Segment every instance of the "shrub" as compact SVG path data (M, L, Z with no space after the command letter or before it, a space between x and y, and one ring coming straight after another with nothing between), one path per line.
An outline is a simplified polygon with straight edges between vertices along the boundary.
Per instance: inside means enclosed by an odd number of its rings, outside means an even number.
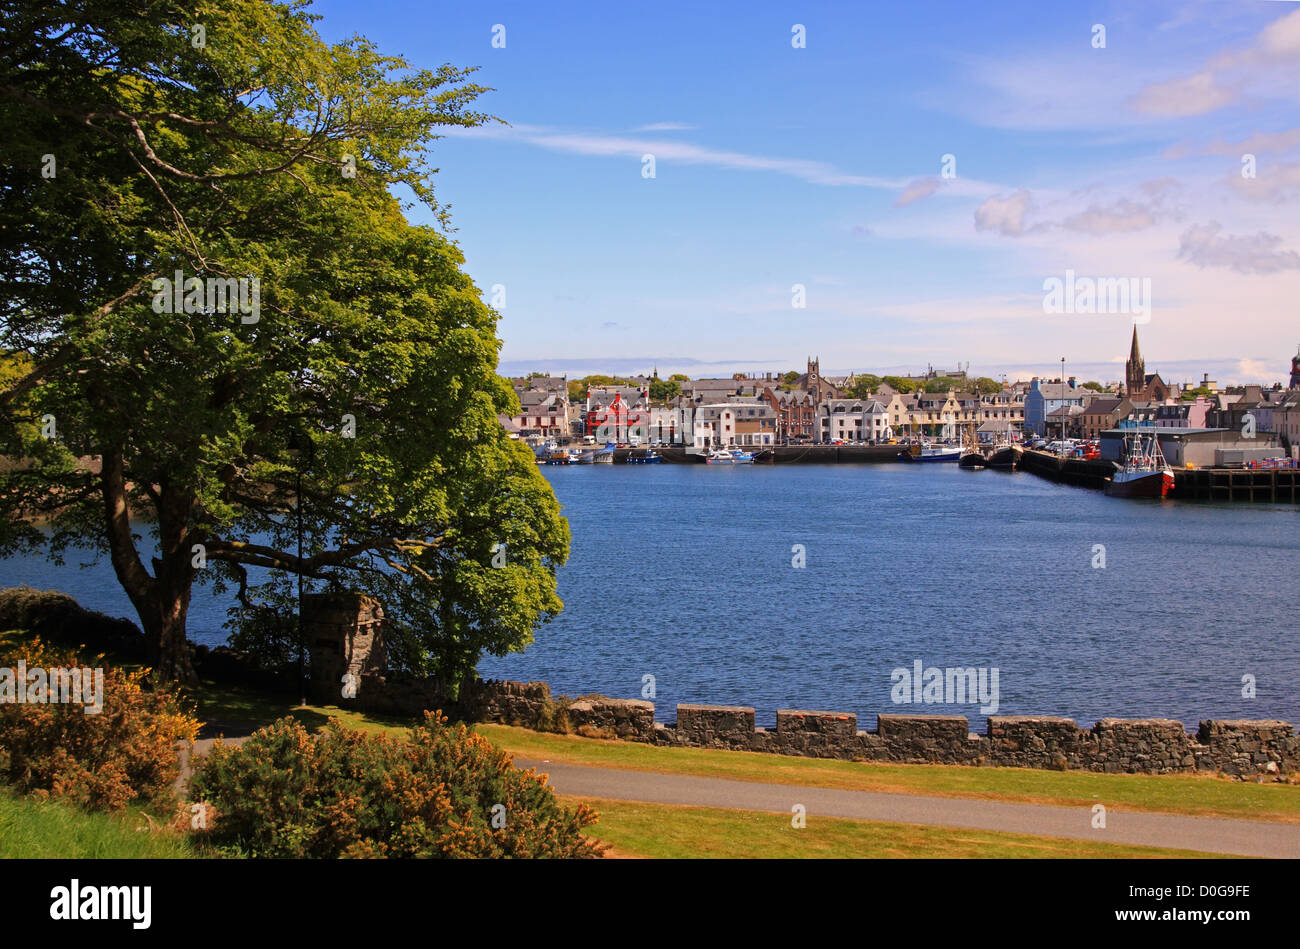
M129 656L144 656L147 650L147 641L136 625L127 619L110 617L100 612L85 609L67 594L55 591L40 591L25 586L0 590L0 629L17 629L32 633L46 640L73 646L85 644L96 651L109 651Z
M204 804L208 827L195 833L223 851L260 857L596 857L601 846L581 835L581 828L596 822L596 814L583 803L572 810L563 807L538 775L514 768L508 755L461 725L449 726L440 712L426 712L423 724L411 730L409 741L350 730L335 720L324 730L312 735L296 720L285 718L259 731L237 748L219 743L195 770L190 797Z
M153 802L168 794L179 773L177 741L194 741L200 724L172 690L145 688L146 670L130 672L110 667L103 669L102 712L88 714L82 704L52 703L0 703L0 779L39 799L64 798L93 809L114 810L134 801ZM29 668L57 669L84 665L74 652L50 647L38 639L8 647L0 656L0 667L13 670L22 659ZM102 656L88 663L100 667Z

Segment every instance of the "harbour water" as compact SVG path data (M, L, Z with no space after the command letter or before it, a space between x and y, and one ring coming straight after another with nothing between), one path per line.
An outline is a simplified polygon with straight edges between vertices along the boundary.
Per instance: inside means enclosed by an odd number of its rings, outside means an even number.
M652 675L658 719L672 720L677 701L755 706L759 725L773 725L777 707L857 712L861 727L873 727L876 713L966 714L974 731L984 729L979 704L896 704L890 695L895 668L998 668L998 714L1065 715L1087 726L1105 716L1175 718L1192 728L1204 718L1300 719L1300 644L1296 632L1300 563L1300 509L1292 505L1133 502L1045 481L1028 474L889 464L786 466L622 465L543 468L572 526L572 553L558 580L565 609L523 654L484 658L479 669L486 677L549 681L554 693L640 698ZM54 567L38 557L0 561L0 584L63 589L88 607L135 618L105 558L89 568ZM221 643L229 598L198 589L191 608L190 635L196 642ZM1256 697L1243 697L1243 676L1254 676Z

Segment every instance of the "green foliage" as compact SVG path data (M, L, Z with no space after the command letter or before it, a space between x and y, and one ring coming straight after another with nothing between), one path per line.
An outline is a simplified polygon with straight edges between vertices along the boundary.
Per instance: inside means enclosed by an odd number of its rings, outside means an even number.
M1104 391L1104 387L1101 383L1094 381L1088 381L1083 383L1082 382L1082 387L1095 391L1100 392Z
M177 741L194 741L200 724L174 691L145 688L143 671L128 672L112 667L103 669L102 711L88 714L84 703L0 703L0 780L39 800L62 798L93 810L116 810L136 801L157 802L169 794L178 774ZM75 653L50 647L36 638L12 645L0 653L0 667L15 668L20 660L30 669L66 669L83 666ZM102 668L102 656L83 665Z
M888 375L881 378L882 382L889 386L898 392L904 394L912 393L919 388L919 382L899 376Z
M1181 390L1180 401L1193 401L1199 396L1211 397L1213 392L1207 387L1203 386L1199 386L1194 388Z
M687 374L675 373L669 376L670 381L683 382L689 382L690 378Z
M409 741L350 730L334 720L328 729L313 734L288 717L257 732L238 748L219 744L198 764L191 785L191 798L207 807L207 827L197 832L200 839L224 850L255 857L599 857L599 846L581 835L582 828L595 822L597 816L583 804L571 810L559 804L550 788L536 775L513 768L508 755L462 726L449 727L441 714L426 712L424 723L411 731Z
M993 395L1002 391L1003 387L1001 383L989 377L979 377L974 380L975 390L981 395Z
M485 90L463 69L418 70L358 37L327 45L300 5L258 0L209 0L180 7L98 4L80 6L73 30L64 6L21 0L0 13L0 119L6 131L6 161L0 168L0 345L32 368L0 394L0 534L0 551L85 549L109 554L166 678L191 678L183 621L195 579L239 586L251 605L273 606L271 591L247 587L249 567L270 569L274 586L301 567L313 587L352 588L379 597L398 635L418 639L416 662L455 681L486 651L501 653L526 647L535 627L560 611L553 571L567 556L569 530L527 447L508 439L496 416L518 410L514 391L497 374L497 318L464 272L461 251L435 228L410 226L394 193L409 194L445 220L432 192L432 148L439 125L476 126L489 118L470 107ZM180 271L184 278L257 278L261 289L258 320L219 306L186 313L156 312L154 282ZM299 564L293 530L299 473L307 548ZM44 439L35 423L46 413L56 418L58 437ZM490 566L497 544L507 545L508 567ZM59 161L55 178L40 175L45 153ZM288 449L295 433L312 451L297 458ZM191 26L206 28L206 46L190 45ZM98 457L101 476L78 456Z
M230 626L232 630L229 640L230 646L244 655L259 668L270 670L281 669L296 661L298 653L298 621L296 601L290 602L288 596L278 595L278 605L269 605L265 602L232 608Z
M651 400L661 404L666 403L680 395L681 389L680 383L674 380L663 380L655 379L650 382L649 393Z
M924 383L924 392L932 394L940 394L948 392L949 390L960 391L966 387L966 380L950 377L937 377Z
M867 399L872 397L875 391L881 384L881 378L871 374L862 374L856 376L853 383L847 390L848 397L855 399Z

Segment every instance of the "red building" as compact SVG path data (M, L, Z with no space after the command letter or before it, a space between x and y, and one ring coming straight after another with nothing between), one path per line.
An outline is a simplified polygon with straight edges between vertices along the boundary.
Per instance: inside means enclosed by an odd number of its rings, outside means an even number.
M620 388L613 391L589 391L584 433L595 437L600 442L627 443L633 438L648 439L650 419L648 393ZM625 396L637 396L635 403Z

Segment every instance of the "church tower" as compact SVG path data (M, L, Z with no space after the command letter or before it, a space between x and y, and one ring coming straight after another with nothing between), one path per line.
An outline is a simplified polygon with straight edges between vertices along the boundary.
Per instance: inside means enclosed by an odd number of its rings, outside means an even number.
M1300 388L1300 346L1297 350L1297 355L1292 358L1292 362L1291 373L1289 383L1289 388L1295 389Z
M807 362L806 389L812 394L815 401L819 403L822 399L821 386L821 379L819 369L819 356L816 360L809 356Z
M1133 331L1130 356L1126 363L1126 396L1131 400L1135 399L1146 387L1145 365L1140 352L1136 326L1135 324Z

